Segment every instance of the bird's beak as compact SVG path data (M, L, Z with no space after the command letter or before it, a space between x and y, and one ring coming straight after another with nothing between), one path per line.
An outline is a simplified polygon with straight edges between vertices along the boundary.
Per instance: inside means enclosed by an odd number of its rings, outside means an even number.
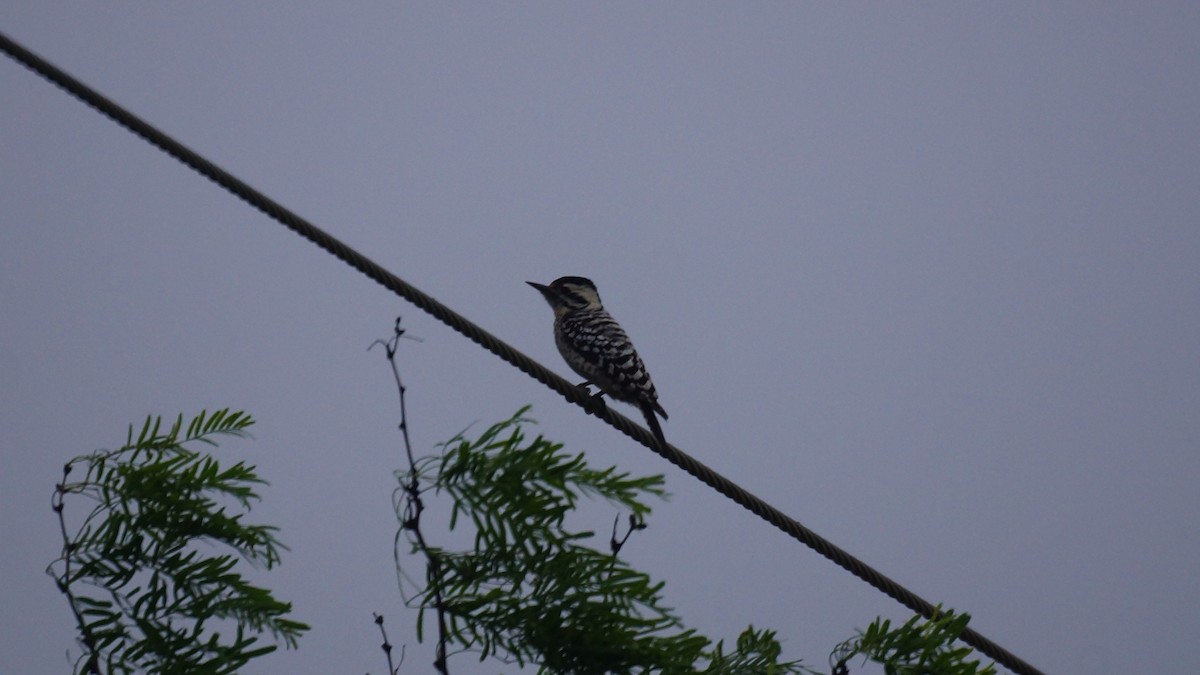
M553 308L557 307L561 302L558 291L548 286L530 281L525 282L540 292L546 302Z

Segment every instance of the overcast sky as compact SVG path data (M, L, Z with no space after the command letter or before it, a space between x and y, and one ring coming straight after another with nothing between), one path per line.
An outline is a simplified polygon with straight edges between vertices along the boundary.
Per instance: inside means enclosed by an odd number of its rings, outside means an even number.
M972 627L1049 673L1193 673L1200 654L1200 3L1152 3L76 3L11 0L0 6L1 30L560 373L546 304L524 281L588 275L639 346L669 414L667 438L927 599L974 615ZM414 441L427 450L469 424L486 425L532 402L540 431L601 464L666 475L672 495L625 550L630 562L667 581L667 603L708 636L730 638L750 623L779 629L787 654L823 668L830 648L878 615L906 619L907 610L750 515L8 59L0 64L0 674L66 673L74 632L67 605L43 570L59 549L49 495L66 459L123 442L129 422L232 405L256 415L255 440L226 443L220 456L249 459L271 483L254 518L279 525L291 551L267 581L313 628L299 649L262 660L259 673L384 673L372 612L385 613L394 643L408 643L408 673L429 672L433 645L417 645L394 578L391 492L401 459L393 385L381 353L365 351L401 314L414 335L401 351ZM512 671L465 656L451 663L455 674ZM603 505L586 515L603 532L614 512Z

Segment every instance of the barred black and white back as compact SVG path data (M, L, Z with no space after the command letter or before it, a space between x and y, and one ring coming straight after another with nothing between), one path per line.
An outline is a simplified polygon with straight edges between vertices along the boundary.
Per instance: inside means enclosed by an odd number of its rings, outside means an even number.
M613 399L635 405L641 410L657 440L665 447L665 439L655 414L667 419L667 414L658 401L656 389L644 364L624 330L603 307L594 284L586 278L569 276L557 279L548 286L527 282L540 291L555 313L554 332L556 346L570 368Z

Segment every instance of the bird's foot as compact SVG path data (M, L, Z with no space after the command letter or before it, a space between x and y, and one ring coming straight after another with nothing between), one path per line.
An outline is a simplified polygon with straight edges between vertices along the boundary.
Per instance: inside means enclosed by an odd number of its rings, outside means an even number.
M607 407L603 391L598 391L592 394L589 382L584 382L577 386L585 393L589 400L585 404L589 413L600 417L605 411Z

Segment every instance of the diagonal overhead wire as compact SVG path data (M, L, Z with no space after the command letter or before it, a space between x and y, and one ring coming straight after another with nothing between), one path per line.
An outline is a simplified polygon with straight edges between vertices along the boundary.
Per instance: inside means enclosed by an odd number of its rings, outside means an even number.
M938 608L694 458L670 445L660 448L649 431L609 408L596 409L589 394L561 377L311 223L266 196L86 85L0 33L0 49L22 64L256 208L294 232L307 239L504 360L664 458L795 539L809 547L913 611L927 618L937 617ZM1010 670L1021 675L1043 675L1041 671L969 627L959 638Z

